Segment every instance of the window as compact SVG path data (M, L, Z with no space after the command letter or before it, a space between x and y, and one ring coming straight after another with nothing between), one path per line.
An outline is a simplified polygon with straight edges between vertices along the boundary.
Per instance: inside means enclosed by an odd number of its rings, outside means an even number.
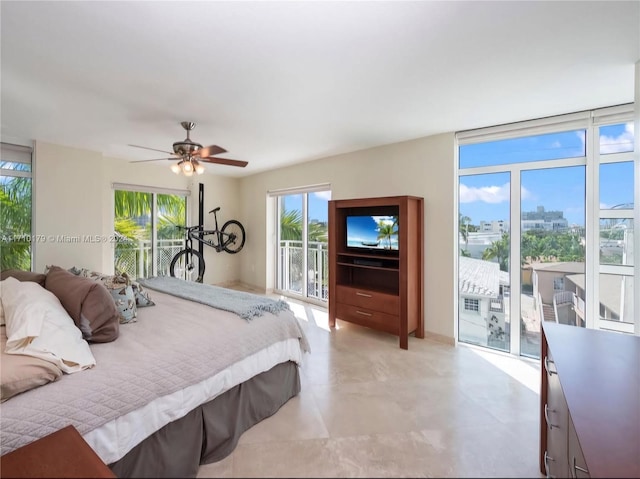
M466 311L470 311L479 312L479 301L480 300L476 299L465 298L464 301L464 308Z
M125 272L132 278L162 275L169 275L169 265L174 255L184 247L183 231L175 226L186 226L187 196L189 191L180 191L124 185L114 185L115 191L114 229L118 240L115 245L114 266L116 271Z
M276 275L276 289L293 295L319 301L323 303L328 300L328 203L332 194L327 185L320 185L313 187L287 190L270 193L276 202L277 220Z
M633 313L639 302L634 257L634 223L639 205L633 205L639 186L635 184L633 104L457 133L458 151L458 225L459 251L457 276L459 287L458 340L539 358L541 321L550 320L589 328L606 329L638 334L640 330L640 315ZM464 314L469 309L464 294L475 289L478 293L504 301L504 313L496 317L507 325L504 342L493 338L483 324ZM496 292L504 286L512 287L514 294L506 298Z
M13 268L25 270L31 270L33 249L32 232L32 149L28 147L4 143L0 143L0 207L2 211L0 226L1 235L0 242L0 263L1 270Z
M564 277L555 277L553 281L553 287L554 291L564 291Z
M579 157L585 157L585 130L575 130L573 131L559 132L514 138L489 142L468 144L460 147L459 154L459 160L460 168L468 168L501 165L534 161Z

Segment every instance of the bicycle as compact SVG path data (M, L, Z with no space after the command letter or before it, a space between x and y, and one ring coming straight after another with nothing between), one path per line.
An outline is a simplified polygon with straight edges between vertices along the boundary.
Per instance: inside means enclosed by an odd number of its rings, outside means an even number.
M221 207L216 207L208 213L214 213L215 229L206 231L202 225L186 227L181 225L176 227L185 230L185 248L178 252L172 259L169 272L172 277L181 277L187 280L192 280L194 274L197 270L196 282L202 283L205 269L205 262L202 253L193 247L194 240L214 248L218 252L225 251L231 254L237 253L243 248L245 241L245 231L243 226L238 220L230 220L224 223L220 230L218 226L217 213ZM204 236L214 236L210 241Z

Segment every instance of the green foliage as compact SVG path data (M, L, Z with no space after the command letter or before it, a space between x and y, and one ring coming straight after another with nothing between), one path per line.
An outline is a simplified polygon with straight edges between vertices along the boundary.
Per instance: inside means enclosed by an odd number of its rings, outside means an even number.
M470 226L471 218L459 212L459 232L463 239L466 245L468 242L468 234L470 230Z
M280 217L280 239L284 241L302 241L303 227L302 211L298 210L282 210ZM328 242L328 231L326 223L320 222L312 218L307 225L308 240L315 242Z
M282 210L280 217L280 240L287 240L302 241L302 212L299 210Z
M2 182L0 186L0 205L2 222L0 227L2 234L0 241L0 266L1 270L12 268L31 270L31 221L32 199L32 187L31 178L23 177L2 177Z
M529 262L537 261L548 262L557 261L564 262L581 262L585 261L585 249L581 237L577 234L566 232L528 231L522 236L521 251L522 262Z
M499 264L501 270L507 272L509 271L510 236L508 233L503 233L501 239L492 243L489 247L485 249L482 255L482 260L489 260L496 259Z

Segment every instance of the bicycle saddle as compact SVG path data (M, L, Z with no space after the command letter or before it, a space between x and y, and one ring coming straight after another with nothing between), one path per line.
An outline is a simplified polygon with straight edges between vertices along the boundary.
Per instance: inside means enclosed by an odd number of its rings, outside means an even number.
M210 213L208 214L213 213L219 211L221 208L222 207L217 207L212 210L208 212Z

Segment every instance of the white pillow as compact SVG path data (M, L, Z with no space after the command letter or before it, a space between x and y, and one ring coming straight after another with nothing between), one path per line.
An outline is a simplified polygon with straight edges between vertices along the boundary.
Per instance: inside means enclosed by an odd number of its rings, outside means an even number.
M37 283L29 281L22 282L10 277L0 282L5 315L7 340L5 352L9 354L22 354L40 358L53 363L66 373L74 373L94 366L96 363L87 342L82 338L82 334L55 295Z

